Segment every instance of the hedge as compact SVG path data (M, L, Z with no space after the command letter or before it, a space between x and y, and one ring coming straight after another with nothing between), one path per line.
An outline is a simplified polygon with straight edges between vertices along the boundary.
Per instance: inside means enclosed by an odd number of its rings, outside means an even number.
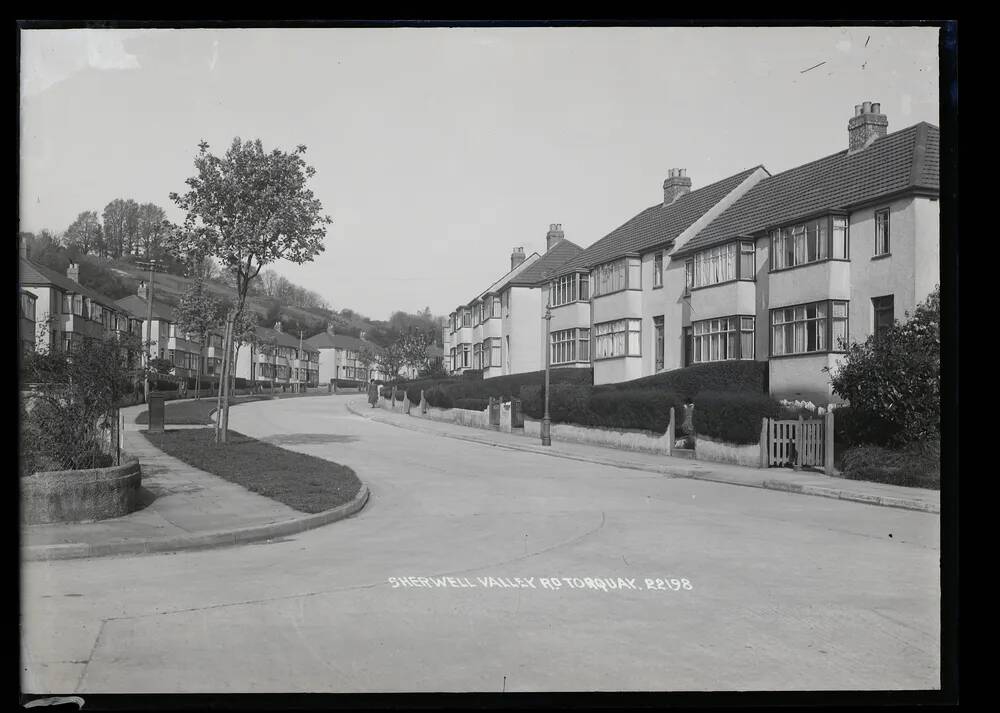
M420 389L428 390L434 388L440 389L448 392L452 399L467 398L486 399L493 397L507 401L519 395L521 388L526 385L544 385L544 370L503 376L480 380L467 380L457 377L450 377L442 379L420 379L408 382L406 386L407 394L413 404L419 404ZM593 370L588 368L556 368L550 370L550 383L593 385Z
M549 411L552 422L617 429L640 430L664 433L669 425L670 407L675 408L675 418L679 418L683 411L682 399L669 392L647 388L609 391L596 391L594 387L574 384L551 384ZM543 386L528 385L521 388L522 412L537 419L544 415Z
M454 408L478 411L483 411L489 406L489 399L475 398L459 398L454 400Z
M683 399L689 401L701 392L716 391L766 394L768 390L768 362L745 360L728 361L698 364L624 382L602 385L594 388L599 391L630 390L636 388L654 388L675 393Z
M361 382L354 380L342 379L337 378L329 380L337 387L340 388L358 388L361 384Z
M454 407L454 403L452 398L447 391L439 387L433 387L425 391L425 395L428 405L439 408L449 409ZM419 393L418 396L416 403L419 403ZM411 396L411 404L413 400Z
M911 443L902 450L892 450L879 446L869 445L852 448L844 454L841 475L846 478L904 486L940 489L940 445L936 440L921 444Z
M714 439L736 444L754 444L759 443L763 418L780 418L785 416L785 410L778 401L765 394L720 392L716 391L704 391L695 396L693 418L695 433L707 436Z

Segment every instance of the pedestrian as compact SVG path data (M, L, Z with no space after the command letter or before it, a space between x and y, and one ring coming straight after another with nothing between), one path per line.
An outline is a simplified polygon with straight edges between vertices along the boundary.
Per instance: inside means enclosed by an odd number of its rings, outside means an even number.
M370 382L368 389L368 401L372 408L376 407L378 400L378 387L374 382Z

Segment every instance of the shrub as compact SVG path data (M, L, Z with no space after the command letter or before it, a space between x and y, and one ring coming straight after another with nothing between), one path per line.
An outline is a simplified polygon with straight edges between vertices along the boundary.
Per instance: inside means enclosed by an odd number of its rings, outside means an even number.
M748 444L759 443L761 427L763 418L780 418L787 414L776 400L765 394L738 393L707 391L696 395L693 417L695 433L715 439L736 444Z
M247 379L240 377L236 377L234 380L235 388L240 389L249 388L251 384Z
M429 405L435 407L449 409L454 407L454 402L448 392L441 388L437 387L433 387L425 392L425 396Z
M481 381L483 378L483 371L480 369L468 369L463 372L461 376L464 381Z
M489 399L475 398L459 398L454 400L454 408L478 411L483 411L489 406Z
M847 451L844 455L841 475L846 478L897 485L940 489L940 458L939 441L933 439L923 444L912 443L900 450L892 450L879 446L858 446Z
M543 386L535 385L526 385L520 387L518 394L521 404L521 410L523 414L536 419L540 419L543 415Z
M834 439L836 443L849 447L868 445L886 446L895 440L900 430L899 426L879 415L872 414L849 406L844 406L834 409Z
M692 399L699 393L707 391L744 392L760 394L767 393L767 361L734 360L730 361L697 364L625 382L596 386L597 391L614 390L628 390L636 388L651 388L672 392L686 400Z

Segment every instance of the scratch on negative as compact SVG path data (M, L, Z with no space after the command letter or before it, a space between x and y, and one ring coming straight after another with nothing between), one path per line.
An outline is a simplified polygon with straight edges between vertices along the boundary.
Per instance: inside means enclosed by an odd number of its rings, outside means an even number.
M824 61L811 67L804 70L800 71L800 73L804 73L821 66L827 63Z

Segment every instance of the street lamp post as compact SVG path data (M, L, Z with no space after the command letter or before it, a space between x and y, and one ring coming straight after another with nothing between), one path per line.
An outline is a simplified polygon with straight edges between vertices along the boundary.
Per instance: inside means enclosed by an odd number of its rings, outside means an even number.
M152 328L151 328L153 308L153 296L155 269L158 262L156 259L136 263L142 267L148 267L149 273L149 280L147 284L146 296L147 306L146 315L147 349L144 350L146 355L145 364L146 367L144 375L144 400L148 405L150 392L150 383L149 366L150 356L149 351L152 347ZM158 346L159 340L156 341Z
M550 359L551 355L550 340L551 308L547 305L544 318L546 322L545 342L544 347L546 356L545 363L544 413L541 425L541 444L544 446L551 446L551 424L549 410Z

